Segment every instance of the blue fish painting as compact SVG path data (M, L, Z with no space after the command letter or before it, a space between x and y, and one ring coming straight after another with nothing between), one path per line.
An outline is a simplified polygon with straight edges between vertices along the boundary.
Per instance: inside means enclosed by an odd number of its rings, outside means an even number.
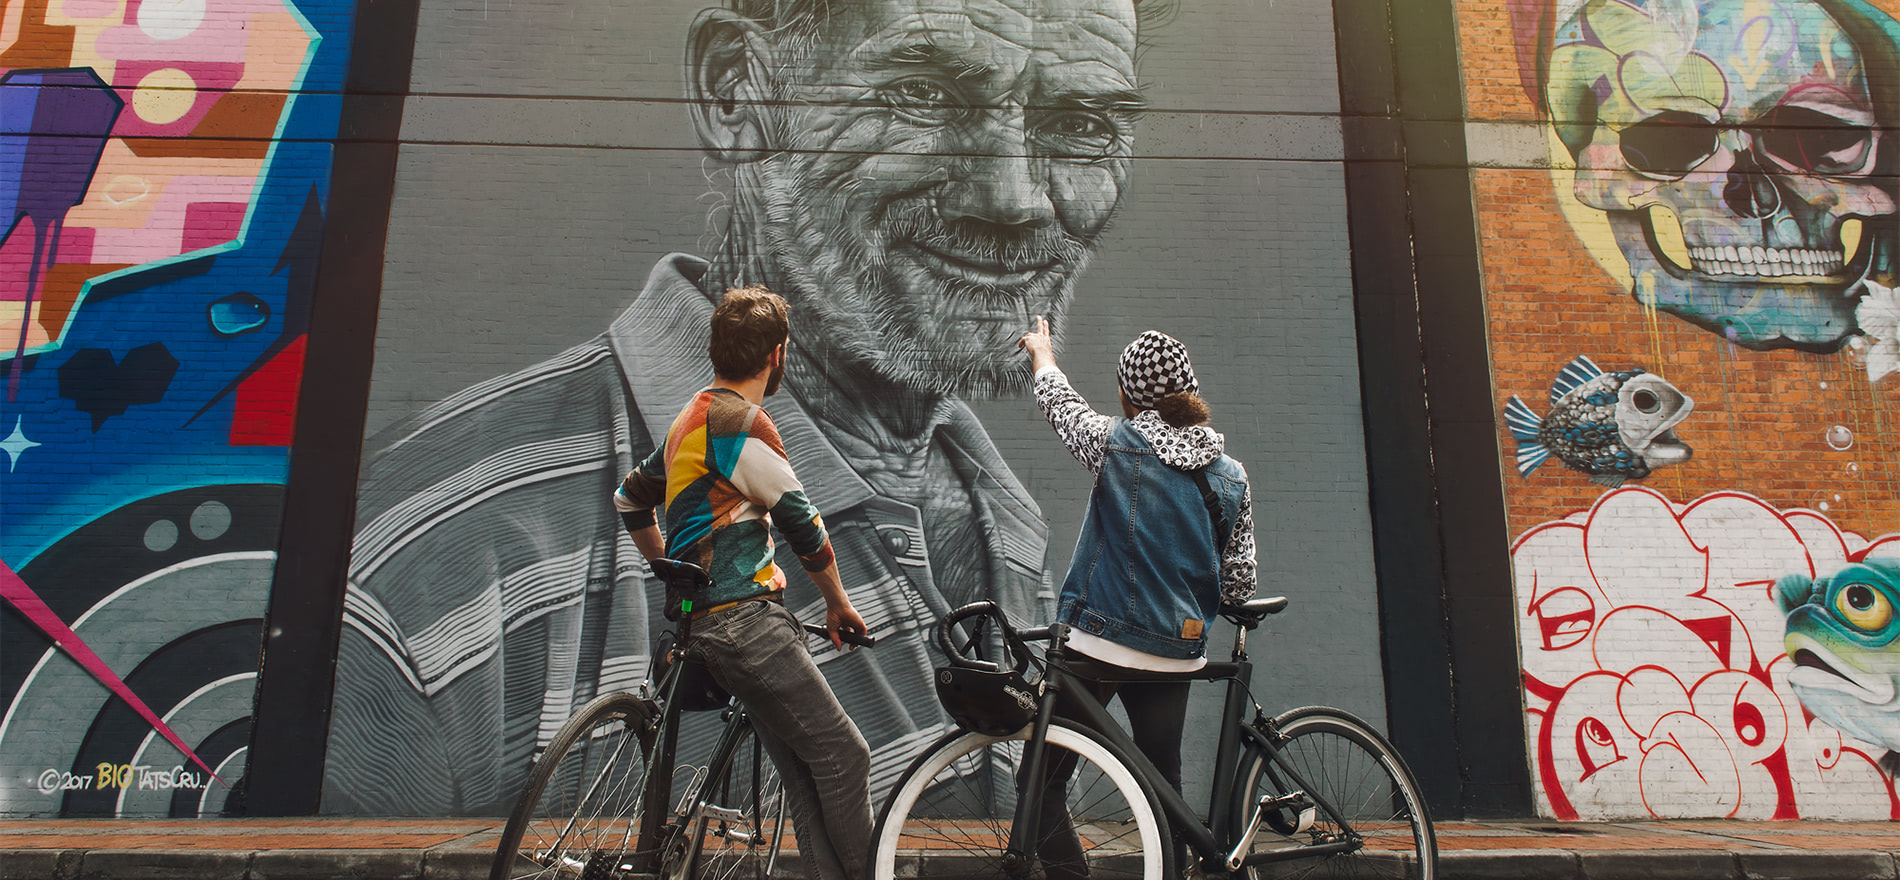
M1784 649L1793 666L1787 680L1803 706L1843 734L1887 749L1879 764L1892 776L1900 767L1900 653L1900 562L1870 559L1850 565L1829 577L1812 579L1804 575L1787 575L1776 582L1775 599L1787 617Z
M1506 404L1505 415L1510 432L1517 440L1516 467L1526 477L1553 455L1594 482L1614 489L1626 480L1646 478L1655 468L1688 460L1693 452L1672 430L1692 413L1693 400L1671 383L1642 369L1606 373L1586 356L1578 356L1561 371L1550 390L1550 414L1542 418L1514 394Z

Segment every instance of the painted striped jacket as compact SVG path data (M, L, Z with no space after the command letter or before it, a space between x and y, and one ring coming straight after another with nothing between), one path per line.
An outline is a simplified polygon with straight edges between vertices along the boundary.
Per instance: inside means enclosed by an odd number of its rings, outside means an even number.
M664 592L607 500L625 474L657 447L682 405L712 378L706 348L712 299L696 285L707 263L679 253L658 261L644 287L606 333L526 369L477 384L390 427L366 442L325 769L324 811L370 815L502 815L510 808L536 753L574 711L600 693L635 688L647 672L654 637L669 627L662 610ZM1043 564L1047 541L1043 517L970 409L959 401L937 435L969 496L984 566L975 595L936 582L919 508L873 489L792 395L773 399L772 415L790 460L822 518L849 598L879 640L876 650L816 651L813 659L873 750L872 795L879 802L913 755L952 726L934 696L930 627L952 605L980 597L997 599L1019 620L1049 620L1055 599ZM823 619L823 600L816 590L793 582L786 606L807 622ZM716 715L690 719L689 737L716 738ZM787 540L776 547L779 567L799 567Z

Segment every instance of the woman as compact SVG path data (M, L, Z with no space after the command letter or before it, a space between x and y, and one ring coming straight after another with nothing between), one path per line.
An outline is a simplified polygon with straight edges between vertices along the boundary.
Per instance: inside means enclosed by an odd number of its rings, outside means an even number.
M1101 673L1091 686L1102 703L1119 696L1129 717L1132 739L1178 793L1181 786L1181 745L1190 681L1116 683L1117 668L1155 672L1190 672L1206 664L1207 631L1221 604L1245 602L1255 592L1256 568L1248 482L1242 465L1224 454L1224 437L1207 426L1210 416L1184 345L1166 334L1147 330L1122 351L1117 372L1122 418L1096 413L1056 366L1047 320L1042 317L1018 345L1031 356L1036 401L1070 452L1097 477L1075 552L1058 600L1057 619L1070 627L1066 651L1092 659ZM1062 851L1076 845L1070 831L1039 847L1046 863L1071 861ZM1057 819L1065 786L1051 784L1043 815ZM1073 756L1054 764L1055 779L1066 780L1073 767ZM1045 821L1044 828L1067 832L1067 821Z

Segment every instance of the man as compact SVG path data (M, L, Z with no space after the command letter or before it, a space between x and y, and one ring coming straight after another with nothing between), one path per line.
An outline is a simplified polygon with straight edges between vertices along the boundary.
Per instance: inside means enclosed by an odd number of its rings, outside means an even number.
M674 420L663 442L624 479L612 498L632 539L646 560L669 558L692 562L707 572L712 584L688 614L695 623L688 648L720 685L743 702L780 771L808 880L844 880L861 876L873 827L868 793L869 749L811 660L800 622L782 608L785 577L774 563L769 527L775 523L822 594L834 646L840 630L864 633L864 624L845 593L820 514L811 504L785 456L778 431L761 403L778 390L783 374L789 325L785 300L759 286L729 291L713 311L709 351L716 376ZM653 511L663 502L667 523L664 545Z
M659 444L678 405L704 385L708 293L757 283L783 293L800 315L786 347L786 400L773 408L786 451L824 517L851 600L883 638L877 650L820 656L827 678L873 747L873 792L948 724L932 696L927 626L952 606L992 597L1026 620L1049 614L1043 518L960 396L992 394L1027 379L1027 361L995 364L992 351L1015 340L1032 314L1064 314L1077 276L1118 204L1132 153L1136 13L1130 0L737 0L735 8L703 12L688 34L687 75L695 131L709 156L733 168L731 228L711 261L668 255L607 334L535 367L473 387L375 438L364 468L327 769L326 808L345 812L480 812L506 809L536 747L589 695L639 682L658 618L657 585L608 512L586 503ZM384 767L431 767L393 781Z

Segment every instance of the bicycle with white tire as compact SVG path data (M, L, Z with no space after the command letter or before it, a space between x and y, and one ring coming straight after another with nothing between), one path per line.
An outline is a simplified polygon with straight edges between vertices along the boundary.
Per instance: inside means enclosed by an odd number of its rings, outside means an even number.
M1016 630L993 602L980 602L958 609L940 623L935 636L951 666L938 669L938 696L961 725L917 758L897 784L879 818L870 855L872 879L948 876L1013 880L1064 880L1236 875L1247 880L1287 877L1373 877L1436 880L1436 839L1423 797L1409 769L1382 735L1349 712L1313 705L1269 716L1248 694L1252 668L1245 650L1247 633L1288 603L1272 597L1222 609L1237 627L1231 660L1188 673L1113 672L1063 648L1064 625ZM1200 815L1168 784L1094 696L1083 679L1121 681L1225 681L1226 691L1207 811ZM1171 836L1179 835L1190 865L1176 865ZM1040 658L1026 643L1052 643Z

